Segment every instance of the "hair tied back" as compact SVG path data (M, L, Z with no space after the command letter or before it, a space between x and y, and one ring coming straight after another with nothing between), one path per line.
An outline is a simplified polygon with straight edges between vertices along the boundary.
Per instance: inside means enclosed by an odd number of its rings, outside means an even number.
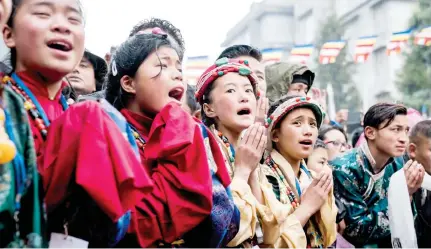
M117 68L115 60L112 60L111 67L112 75L115 76L118 74Z

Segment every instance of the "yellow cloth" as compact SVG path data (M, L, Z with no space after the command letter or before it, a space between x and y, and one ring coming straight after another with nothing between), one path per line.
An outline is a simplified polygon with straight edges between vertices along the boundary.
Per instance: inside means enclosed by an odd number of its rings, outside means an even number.
M317 213L315 213L313 217L317 223L320 232L323 239L324 246L327 247L331 245L335 242L337 233L336 221L337 209L333 194L333 190L331 190L325 203ZM301 226L301 231L292 228L297 226L291 226L287 225L295 222L287 222L288 224L284 224L281 227L281 237L274 246L278 248L282 247L297 248L305 248L307 244L305 232ZM291 188L298 197L298 190L296 189L295 178L296 178L292 168L288 162L277 151L273 150L270 155L280 168L288 183ZM306 191L306 187L311 181L305 173L300 174L299 181L304 189L302 192ZM283 186L284 185L272 171L268 165L264 165L263 171L265 175L269 175L276 178L279 186ZM282 205L288 206L289 212L287 216L287 220L295 220L299 223L293 213L294 210L289 201L287 203ZM285 188L280 187L280 192L281 191L285 191ZM316 175L314 172L310 171L312 175ZM288 228L284 233L286 225ZM281 195L287 192L281 192L280 195Z
M285 205L278 201L272 189L272 185L267 180L262 170L263 165L258 166L258 173L260 186L265 204L261 204L255 197L252 192L250 185L244 180L234 176L234 165L231 165L228 160L229 154L221 139L216 135L225 160L225 164L232 179L232 182L230 186L234 202L240 212L240 223L239 230L236 236L228 243L227 247L236 247L240 245L243 247L249 247L250 245L244 242L253 238L256 234L256 226L261 225L263 236L263 245L270 248L301 247L305 248L306 242L305 236L301 225L294 215L288 215L292 212L291 205ZM216 130L212 129L213 133L217 134Z

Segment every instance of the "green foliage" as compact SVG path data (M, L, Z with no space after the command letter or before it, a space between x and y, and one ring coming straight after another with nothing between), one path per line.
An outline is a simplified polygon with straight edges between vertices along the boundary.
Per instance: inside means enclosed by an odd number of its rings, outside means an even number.
M399 90L403 98L403 103L409 106L420 110L421 106L425 105L429 108L431 104L431 47L422 46L413 44L414 38L412 37L409 42L410 44L410 49L404 53L405 60L402 69L398 75L396 83ZM431 25L431 1L427 0L420 0L418 9L411 18L410 22L411 26L417 28L417 32L423 28Z
M347 45L340 53L336 59L336 63L323 65L319 63L319 57L317 54L317 63L316 76L321 84L320 87L326 89L327 84L331 83L334 90L334 94L335 104L337 109L344 109L357 110L361 108L361 101L359 93L352 79L352 76L355 72L355 65L351 60L349 62ZM331 15L323 24L320 31L319 37L316 43L316 51L320 51L323 44L328 41L341 40L344 34L344 29L336 15Z

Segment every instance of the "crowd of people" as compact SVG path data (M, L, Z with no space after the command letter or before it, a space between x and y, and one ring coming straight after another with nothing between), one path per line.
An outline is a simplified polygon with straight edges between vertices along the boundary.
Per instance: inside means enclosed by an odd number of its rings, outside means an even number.
M84 48L85 37L83 12L79 0L0 0L0 23L5 44L10 50L9 61L1 66L0 129L0 247L120 247L131 248L164 247L317 248L392 247L388 201L388 191L391 175L403 170L413 213L418 247L431 247L429 235L431 231L430 193L422 187L424 176L431 173L431 120L411 119L411 110L401 104L377 103L365 112L361 127L350 140L342 120L330 120L326 114L325 95L316 95L313 83L316 76L306 65L281 62L265 65L260 50L242 43L226 48L212 65L204 71L194 87L183 80L182 66L185 44L180 31L168 21L155 18L137 24L123 43L101 58Z

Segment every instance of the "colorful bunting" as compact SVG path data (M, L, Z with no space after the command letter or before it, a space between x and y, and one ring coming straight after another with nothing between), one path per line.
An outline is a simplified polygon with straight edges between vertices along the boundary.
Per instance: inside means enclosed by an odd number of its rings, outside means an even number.
M377 36L368 36L364 37L360 37L356 42L355 52L354 57L356 63L363 63L367 61L370 55L371 55L375 45Z
M393 33L389 42L387 46L387 50L386 51L389 56L401 53L401 52L406 46L408 42L408 40L412 32L411 28L407 30L401 32L397 32Z
M335 63L336 59L340 52L344 47L346 43L346 41L342 40L337 40L339 41L334 41L326 42L322 47L320 51L319 62L322 64L330 64Z
M212 63L209 57L210 56L195 56L191 57L187 57L185 63L184 80L190 84L194 85L200 76Z
M265 49L261 50L262 54L263 62L266 63L266 64L280 61L283 55L283 48L267 48L269 49Z
M210 62L209 56L195 56L193 57L187 57L186 64L186 69L189 70L204 70L210 66L211 64L211 60Z
M312 44L309 44L305 45L297 45L293 47L290 53L289 61L294 62L302 63L306 63L311 55L313 51L314 47Z
M419 33L415 35L414 44L419 45L427 46L431 46L431 26L428 27L424 28L419 32Z

